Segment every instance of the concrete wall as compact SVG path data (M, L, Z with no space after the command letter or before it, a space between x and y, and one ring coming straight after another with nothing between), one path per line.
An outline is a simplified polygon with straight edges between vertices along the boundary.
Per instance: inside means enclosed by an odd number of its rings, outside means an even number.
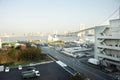
M94 56L97 60L98 58L98 54L100 51L98 49L98 45L100 44L98 38L102 36L101 35L100 33L105 30L103 29L107 27L105 26L96 26L95 31L95 54L94 52L95 56Z
M116 19L114 20L110 20L110 28L112 32L113 37L114 36L119 36L120 34L120 19Z
M101 60L99 59L103 60L101 59L105 60L104 59L113 61L112 63L114 64L115 62L115 65L119 66L120 64L119 65L120 59L120 19L116 19L114 20L110 20L110 25L108 26L96 26L95 31L95 58ZM108 62L109 64L109 61Z

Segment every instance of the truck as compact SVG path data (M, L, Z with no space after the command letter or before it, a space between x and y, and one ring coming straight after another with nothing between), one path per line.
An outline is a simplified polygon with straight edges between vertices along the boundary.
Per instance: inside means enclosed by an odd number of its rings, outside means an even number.
M89 57L88 62L95 65L99 65L100 63L100 61L94 58L90 58Z
M22 72L22 76L24 79L27 78L37 77L41 75L40 74L39 71L33 70L29 71L24 71Z

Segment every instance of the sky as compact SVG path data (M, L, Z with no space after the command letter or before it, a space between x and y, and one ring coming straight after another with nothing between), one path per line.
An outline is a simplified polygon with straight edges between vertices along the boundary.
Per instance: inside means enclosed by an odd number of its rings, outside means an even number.
M86 28L88 27L92 27L97 26L102 24L101 22L103 21L109 16L117 9L119 8L120 4L120 0L0 0L0 34L3 33L20 33L22 34L32 32L37 32L50 33L54 31L56 31L59 33L63 33L64 31L68 31L72 32L77 31L84 27ZM118 14L114 16L114 18L118 18ZM104 23L105 24L108 22Z

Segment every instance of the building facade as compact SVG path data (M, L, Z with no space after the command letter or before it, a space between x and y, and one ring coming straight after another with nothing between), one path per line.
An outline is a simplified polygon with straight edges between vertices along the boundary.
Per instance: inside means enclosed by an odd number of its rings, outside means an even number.
M102 26L96 26L95 31L95 58L99 60L100 60L101 64L107 67L113 67L119 70L120 70L120 19L113 19L115 20L110 20L110 25Z

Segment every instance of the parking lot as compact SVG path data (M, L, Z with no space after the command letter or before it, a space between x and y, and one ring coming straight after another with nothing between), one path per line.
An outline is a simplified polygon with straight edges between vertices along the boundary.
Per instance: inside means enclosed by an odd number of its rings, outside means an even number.
M68 80L68 78L72 76L72 75L65 70L55 62L51 62L51 63L42 64L34 66L38 71L39 69L40 75L40 77L25 79L28 80ZM22 70L18 70L18 68L13 68L9 70L11 71L7 72L0 72L0 80L23 80L21 73L22 71L26 71L27 69L27 67L23 67L23 69Z

